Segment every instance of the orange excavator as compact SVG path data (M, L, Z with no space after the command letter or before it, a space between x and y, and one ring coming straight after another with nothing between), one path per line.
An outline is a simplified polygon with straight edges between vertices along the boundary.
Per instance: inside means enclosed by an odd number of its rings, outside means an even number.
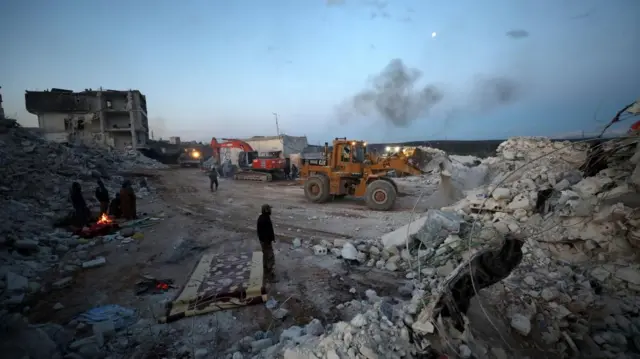
M213 154L216 164L221 164L220 149L225 148L237 148L243 151L239 154L238 165L240 171L234 174L233 178L237 180L265 181L269 182L276 178L283 177L286 164L286 160L281 158L279 152L272 152L267 156L259 156L259 153L252 148L249 144L244 141L236 139L230 139L222 138L224 142L220 142L214 137L211 141L211 146L213 150Z

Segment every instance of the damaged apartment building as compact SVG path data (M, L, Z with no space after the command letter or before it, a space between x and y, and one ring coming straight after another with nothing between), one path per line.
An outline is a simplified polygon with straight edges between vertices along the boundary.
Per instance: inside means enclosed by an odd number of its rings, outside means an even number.
M39 128L45 137L50 141L81 143L92 146L109 146L120 149L128 147L140 148L146 146L149 135L146 100L145 96L138 90L95 90L89 89L79 92L61 89L53 89L46 91L26 91L25 98L25 104L28 112L37 116Z

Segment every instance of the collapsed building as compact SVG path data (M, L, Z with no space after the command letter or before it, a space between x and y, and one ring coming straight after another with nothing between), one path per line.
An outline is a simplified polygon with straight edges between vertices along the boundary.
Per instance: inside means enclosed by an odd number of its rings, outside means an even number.
M149 137L146 97L138 90L119 91L115 90L93 90L89 89L79 92L55 88L48 91L25 91L25 105L28 112L37 116L38 120L38 126L46 139L51 141L81 143L96 146L108 146L121 149L128 147L139 148L145 147Z

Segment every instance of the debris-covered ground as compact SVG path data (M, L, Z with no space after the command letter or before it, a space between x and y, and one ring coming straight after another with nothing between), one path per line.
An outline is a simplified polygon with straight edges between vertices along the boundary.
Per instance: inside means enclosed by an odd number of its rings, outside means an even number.
M45 143L25 130L4 124L0 132L2 213L0 262L3 352L9 358L332 358L428 358L443 354L453 358L636 358L640 357L639 274L635 253L640 237L638 152L636 138L611 140L596 148L584 143L553 142L542 138L512 138L499 147L497 157L484 159L447 155L436 150L429 176L396 179L402 194L392 212L372 212L356 199L337 199L324 205L307 203L299 185L293 182L254 183L221 179L219 192L210 193L206 176L198 170L168 168L131 152L127 155ZM259 249L254 226L261 205L272 204L276 236L276 282L269 289L267 303L191 317L164 324L159 321L166 303L174 298L204 252L238 255ZM70 209L67 198L69 183L80 180L90 205L98 176L106 182L112 195L124 178L134 179L141 219L109 235L86 240L51 226L53 221Z

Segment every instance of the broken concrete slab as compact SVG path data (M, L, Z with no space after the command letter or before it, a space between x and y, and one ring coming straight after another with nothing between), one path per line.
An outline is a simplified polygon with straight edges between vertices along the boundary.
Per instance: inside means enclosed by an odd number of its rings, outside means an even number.
M416 219L409 223L399 228L392 232L386 234L382 236L381 240L384 247L388 249L393 247L404 246L406 243L407 239L412 237L417 234L420 230L425 224L428 218L425 216Z

